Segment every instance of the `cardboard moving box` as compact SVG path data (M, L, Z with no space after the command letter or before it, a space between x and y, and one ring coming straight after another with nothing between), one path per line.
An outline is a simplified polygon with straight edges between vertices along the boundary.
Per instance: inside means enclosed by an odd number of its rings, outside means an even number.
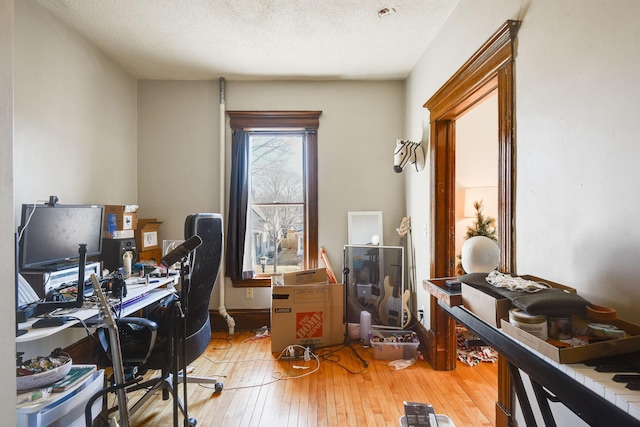
M272 352L280 352L290 345L296 344L304 346L311 346L315 348L339 344L344 341L343 307L344 289L343 284L299 284L272 286L271 329Z
M104 221L103 226L104 230L116 231L119 230L136 230L138 221L137 214L138 205L105 205L104 214Z
M321 283L325 284L328 283L328 278L326 268L315 269L296 271L272 276L272 284L279 286L283 285L319 284Z
M149 219L139 219L138 224L138 229L135 230L135 236L137 248L138 251L144 251L159 248L158 237L158 230L162 222L157 221L154 217Z
M103 238L112 239L133 239L135 235L135 233L133 229L129 230L116 230L112 233L107 230L103 230Z

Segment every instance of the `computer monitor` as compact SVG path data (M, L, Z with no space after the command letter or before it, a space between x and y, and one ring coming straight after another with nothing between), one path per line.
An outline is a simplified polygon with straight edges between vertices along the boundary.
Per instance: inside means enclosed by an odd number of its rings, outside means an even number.
M21 225L18 233L19 270L34 269L47 270L51 271L71 267L78 267L77 290L75 298L67 300L42 301L37 304L35 315L47 313L58 308L82 308L84 297L84 286L85 264L88 256L97 256L101 254L104 213L104 206L98 205L61 205L57 204L31 205L23 204L22 209Z
M96 205L74 205L22 204L22 212L21 225L19 231L19 269L24 270L32 269L55 270L77 264L79 255L78 244L86 244L86 257L101 255L104 214L104 206Z

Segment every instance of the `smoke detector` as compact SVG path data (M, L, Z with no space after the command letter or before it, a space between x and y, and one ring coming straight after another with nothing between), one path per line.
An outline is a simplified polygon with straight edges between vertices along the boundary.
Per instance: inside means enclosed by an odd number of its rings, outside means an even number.
M383 18L389 16L390 16L396 13L396 9L392 7L384 7L380 9L377 11L379 18Z

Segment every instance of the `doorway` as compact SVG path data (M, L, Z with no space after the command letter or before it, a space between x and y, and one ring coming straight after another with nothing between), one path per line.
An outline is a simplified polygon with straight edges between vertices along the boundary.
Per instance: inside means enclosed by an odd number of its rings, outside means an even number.
M505 272L515 272L515 166L514 81L514 41L520 21L508 21L424 104L430 111L431 142L430 147L431 187L431 278L455 276L456 260L455 242L456 228L456 120L491 96L496 96L498 108L498 189L497 235L500 252L499 270Z
M494 92L455 121L456 146L455 157L455 233L456 275L463 274L460 256L463 243L467 240L470 228L473 235L477 234L477 216L481 214L484 220L493 220L490 226L482 230L483 233L493 233L495 237L498 208L498 161L499 157L498 132L498 116L497 93ZM475 203L480 205L481 212L476 211Z
M515 274L515 122L515 98L514 75L515 40L520 21L508 21L423 105L430 110L430 152L431 186L430 192L431 210L431 256L430 267L431 279L455 276L456 262L455 241L456 215L456 120L491 96L496 96L498 108L498 155L497 159L498 189L497 235L500 252L499 271ZM452 329L451 320L440 307L436 299L432 295L430 307L431 329L429 347L430 362L435 370L449 370L455 368L455 346L451 355ZM496 405L496 423L500 426L510 425L511 412L513 404L509 374L506 363L500 357L498 368L498 401Z

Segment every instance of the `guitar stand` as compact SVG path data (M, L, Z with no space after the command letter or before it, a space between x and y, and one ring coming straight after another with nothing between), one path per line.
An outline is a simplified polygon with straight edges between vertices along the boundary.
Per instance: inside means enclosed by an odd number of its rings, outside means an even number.
M352 345L352 341L349 336L348 317L347 313L348 307L348 276L350 272L349 268L345 267L343 270L344 295L343 296L343 319L345 327L344 328L344 340L343 342L344 346L350 348L352 352L361 362L365 369L368 367L368 364L356 350Z
M183 387L182 409L183 415L183 423L184 427L195 427L198 421L188 416L187 380L186 363L187 358L186 351L186 341L187 332L186 317L188 310L188 297L190 285L190 278L188 270L189 266L185 262L186 256L180 260L180 272L181 288L178 301L176 301L173 307L172 325L173 355L172 385L173 403L173 423L174 427L178 427L178 415L180 411L178 402L179 396L179 373L182 372L184 376Z
M348 337L348 326L344 329L347 330L346 334L345 332L344 346L350 348L353 353L361 362L365 368L369 367L367 361L362 358L352 345L351 346L352 340Z

